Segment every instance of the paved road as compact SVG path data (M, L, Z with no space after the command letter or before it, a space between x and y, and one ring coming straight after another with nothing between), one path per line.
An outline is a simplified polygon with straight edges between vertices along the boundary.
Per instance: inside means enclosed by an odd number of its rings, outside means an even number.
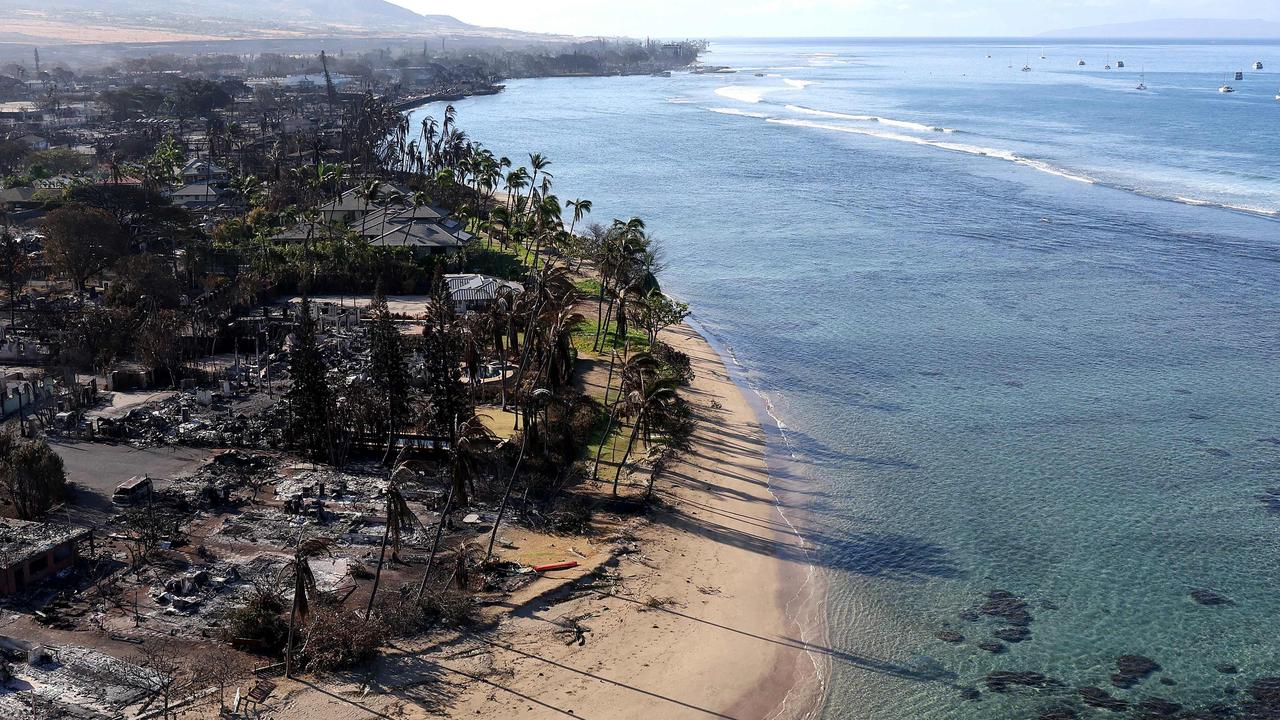
M68 519L78 525L92 527L100 525L115 510L110 503L111 495L119 484L133 476L145 474L157 480L156 487L163 488L171 478L192 472L201 466L210 455L209 450L168 447L140 449L124 444L113 444L57 441L49 443L64 461L68 481L74 483L80 490L72 505L68 506Z

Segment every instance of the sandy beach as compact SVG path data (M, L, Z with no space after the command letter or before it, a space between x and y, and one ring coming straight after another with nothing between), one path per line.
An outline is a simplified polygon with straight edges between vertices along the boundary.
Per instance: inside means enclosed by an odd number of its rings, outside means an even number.
M821 638L821 584L772 492L765 462L765 437L755 413L718 354L691 328L684 324L666 332L663 340L690 355L697 378L684 392L701 419L690 450L661 477L659 508L641 518L613 518L615 525L601 538L561 537L561 547L540 545L514 528L507 534L519 550L503 552L508 559L527 560L532 552L565 552L582 559L580 568L542 578L487 611L498 627L485 634L461 634L448 642L402 643L386 650L371 673L362 677L287 684L277 709L278 718L476 717L653 719L712 718L791 720L816 716L824 695L827 661ZM635 550L619 554L620 541ZM600 589L599 578L608 578L608 589Z
M826 671L822 655L807 651L802 640L814 632L815 586L800 542L776 506L765 465L765 437L753 410L712 347L687 325L667 332L663 340L690 355L697 376L686 394L702 417L692 450L663 478L663 506L634 531L641 552L620 558L621 590L614 595L592 593L568 601L521 608L503 623L498 634L516 644L495 651L495 669L510 676L501 689L480 683L456 699L450 717L491 716L609 718L801 718L814 714ZM568 645L550 635L567 618L579 618L588 631L583 645Z

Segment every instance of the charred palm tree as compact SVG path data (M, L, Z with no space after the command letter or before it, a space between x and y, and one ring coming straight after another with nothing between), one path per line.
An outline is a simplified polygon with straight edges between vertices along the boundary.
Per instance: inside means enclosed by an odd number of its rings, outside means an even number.
M472 484L488 460L488 451L498 439L485 425L480 416L473 416L460 424L457 433L457 438L450 450L450 462L452 478L424 572L416 597L415 605L419 605L433 569L445 528L449 521L459 487L465 487L468 483Z
M310 611L310 604L318 595L316 580L309 564L311 558L329 554L329 541L319 538L312 538L298 543L293 556L284 570L292 573L294 580L294 589L285 654L285 671L286 677L292 678L293 666L293 649L297 623L306 619Z
M399 560L398 554L401 544L401 537L403 532L421 524L418 518L409 508L397 484L393 481L388 485L384 534L381 543L381 548L373 585L366 609L365 618L366 622L370 619L379 586L389 540L392 547L392 563ZM403 466L402 462L396 469ZM395 474L394 469L391 474Z

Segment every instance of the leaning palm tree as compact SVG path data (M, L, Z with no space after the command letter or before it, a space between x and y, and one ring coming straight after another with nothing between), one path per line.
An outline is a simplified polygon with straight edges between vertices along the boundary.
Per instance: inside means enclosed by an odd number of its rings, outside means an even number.
M509 479L505 486L503 495L490 537L484 562L487 565L491 558L498 531L508 506L512 490L522 464L532 430L530 423L526 422L525 430L522 434L521 447ZM533 413L536 418L538 407L543 407L554 399L551 392L544 388L538 388L531 393L529 399L534 404Z
M416 525L421 525L420 521L408 506L397 484L393 481L388 486L384 533L373 585L366 609L365 618L366 622L370 619L379 586L389 539L392 546L392 562L398 561L402 533ZM404 465L402 460L391 473L394 477L395 471Z
M322 554L329 554L329 541L319 538L312 538L298 543L293 556L285 568L286 572L291 571L294 578L294 589L285 654L285 671L286 677L292 678L294 638L298 621L304 621L310 612L310 602L318 596L316 580L309 564L309 560Z
M446 525L456 497L461 494L465 500L465 488L468 483L473 483L487 459L487 451L498 438L484 425L481 416L473 416L459 425L455 442L450 450L452 479L425 568L416 596L415 605L420 603L432 571Z
M656 375L658 366L657 360L647 353L637 353L626 358L622 367L618 372L619 380L619 390L617 396L611 403L609 397L611 392L617 357L616 349L612 355L609 374L606 384L604 402L609 408L607 421L603 437L594 457L592 472L592 481L597 481L599 467L604 446L608 443L624 401L633 391L640 390Z
M616 468L613 483L613 494L617 496L621 472L626 466L637 438L643 432L646 440L650 437L654 422L658 414L668 410L673 406L677 398L676 391L677 381L673 379L660 379L644 388L632 391L627 398L627 407L635 416L632 428L623 458Z

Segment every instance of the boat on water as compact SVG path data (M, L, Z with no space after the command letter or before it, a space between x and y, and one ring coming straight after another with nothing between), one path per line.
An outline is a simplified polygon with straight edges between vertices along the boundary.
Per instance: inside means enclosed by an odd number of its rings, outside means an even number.
M1235 92L1234 88L1227 84L1222 85L1217 92L1226 94L1227 93L1233 93Z
M1234 76L1235 80L1237 81L1241 81L1244 79L1244 75L1243 71L1237 71Z
M1262 70L1264 67L1262 61L1258 61L1253 64L1253 69L1256 70Z
M672 76L670 71L658 71L651 74L654 77L670 78Z
M1031 65L1027 64L1021 68L1022 73L1023 72L1028 72L1032 71Z
M1144 68L1140 75L1140 81L1135 89L1140 91L1144 91L1148 89L1145 83L1145 70Z
M755 77L766 77L765 73L760 72L756 72L758 73L755 73Z
M1077 63L1078 66L1085 66L1087 62L1083 59L1079 59Z
M1120 60L1119 59L1116 63L1116 66L1118 69L1126 67L1124 61Z

